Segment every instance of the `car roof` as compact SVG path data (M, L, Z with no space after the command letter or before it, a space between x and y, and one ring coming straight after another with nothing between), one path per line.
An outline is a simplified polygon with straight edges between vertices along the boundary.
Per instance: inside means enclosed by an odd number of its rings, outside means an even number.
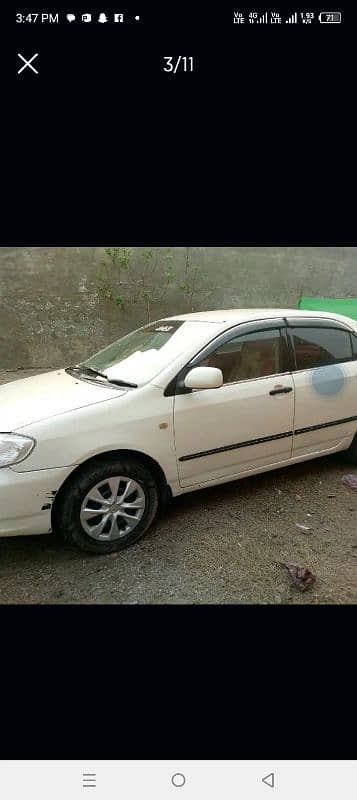
M205 311L185 314L165 319L218 323L222 324L240 322L286 317L323 318L340 320L348 324L353 328L357 328L357 322L345 316L329 312L304 310L293 308L240 308L236 309L228 309Z

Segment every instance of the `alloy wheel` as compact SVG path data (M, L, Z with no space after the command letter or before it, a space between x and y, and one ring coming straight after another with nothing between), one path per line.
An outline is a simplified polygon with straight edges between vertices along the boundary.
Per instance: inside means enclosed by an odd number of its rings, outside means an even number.
M114 476L101 481L91 488L82 503L80 513L80 519L83 530L92 538L101 541L110 541L118 539L132 532L136 528L143 516L146 505L145 494L140 484L133 479L126 476Z

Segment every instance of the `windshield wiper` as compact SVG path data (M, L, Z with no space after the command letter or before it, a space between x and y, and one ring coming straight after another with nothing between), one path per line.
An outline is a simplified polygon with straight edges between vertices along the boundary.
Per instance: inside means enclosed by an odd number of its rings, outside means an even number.
M126 387L134 388L138 388L138 384L118 379L111 379L107 378L107 380L111 383L115 385Z
M92 375L95 377L101 377L108 381L109 383L120 386L132 388L138 388L137 384L129 382L122 380L111 379L103 373L93 368L82 365L78 365L70 367L65 371L78 372L86 375Z
M103 373L91 367L88 367L84 365L78 365L78 369L85 374L88 374L100 377L107 379L107 376Z
M90 367L87 367L83 365L77 365L69 367L68 367L66 371L70 370L73 372L79 372L83 374L87 374L100 377L107 379L107 376L102 373L99 371Z

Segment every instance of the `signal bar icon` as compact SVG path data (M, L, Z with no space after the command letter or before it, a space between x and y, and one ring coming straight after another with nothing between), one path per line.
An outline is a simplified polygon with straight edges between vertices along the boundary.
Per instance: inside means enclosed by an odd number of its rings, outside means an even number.
M297 24L297 12L294 12L285 22L289 24Z
M84 773L83 771L82 776L82 784L83 788L96 788L96 773Z

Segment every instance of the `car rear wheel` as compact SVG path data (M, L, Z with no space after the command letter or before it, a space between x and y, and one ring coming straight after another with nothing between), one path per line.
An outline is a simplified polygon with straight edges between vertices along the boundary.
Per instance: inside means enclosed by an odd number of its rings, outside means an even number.
M135 459L118 457L118 459L101 460L85 466L70 479L58 496L53 511L53 530L70 543L87 552L101 554L111 553L125 548L136 542L146 533L157 513L159 497L158 487L154 475L146 465Z
M344 459L346 461L349 463L353 464L357 464L357 437L356 435L351 445L348 450L343 453Z

